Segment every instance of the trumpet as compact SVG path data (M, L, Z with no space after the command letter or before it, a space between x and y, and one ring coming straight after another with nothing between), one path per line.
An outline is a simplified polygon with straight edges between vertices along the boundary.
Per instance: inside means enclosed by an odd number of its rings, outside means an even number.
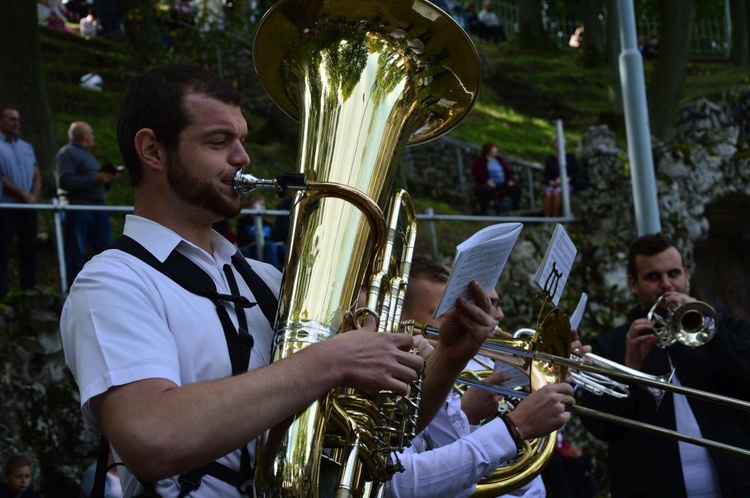
M695 347L704 345L710 341L716 333L716 313L713 307L704 302L696 301L668 308L666 316L659 313L667 296L662 294L647 313L647 317L653 324L654 333L661 341L656 345L661 348L665 348L678 342L687 346Z
M575 359L567 355L557 355L535 350L515 343L516 339L490 339L486 340L478 353L487 357L515 365L538 363L546 363L550 370L558 368L589 372L607 377L619 378L631 383L687 396L706 401L720 404L741 410L750 411L750 402L670 383L663 378L644 374L613 362L607 367L584 363L581 359ZM567 411L582 416L596 418L637 430L641 430L665 437L746 458L750 458L750 450L703 438L699 438L661 427L601 412L577 405L565 407ZM457 380L469 386L478 387L505 396L523 399L528 394L463 376ZM435 327L424 326L421 333L429 338L436 338L440 335Z

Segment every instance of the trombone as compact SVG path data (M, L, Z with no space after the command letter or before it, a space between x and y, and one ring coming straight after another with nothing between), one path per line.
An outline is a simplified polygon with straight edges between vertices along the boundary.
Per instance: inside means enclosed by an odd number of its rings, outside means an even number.
M568 368L574 371L589 372L606 377L615 377L629 382L679 394L743 410L750 411L750 402L666 382L661 378L635 371L638 375L631 372L620 370L628 367L618 365L617 369L603 367L586 363L577 358L565 357L534 350L519 344L517 339L497 339L491 338L486 340L478 353L495 360L517 365L523 364L527 370L531 362L547 363L550 368ZM683 434L673 430L613 415L577 405L565 407L567 411L582 416L586 416L603 420L630 428L643 431L711 449L750 459L750 450L707 439ZM523 399L529 394L505 388L467 377L461 376L458 381L469 386L478 387L501 395ZM438 328L422 325L420 330L428 340L436 340L439 336Z

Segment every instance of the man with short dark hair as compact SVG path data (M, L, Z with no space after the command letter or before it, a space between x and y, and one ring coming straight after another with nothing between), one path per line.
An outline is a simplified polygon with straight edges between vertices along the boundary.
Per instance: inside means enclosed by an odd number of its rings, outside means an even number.
M35 204L41 189L41 178L34 151L31 144L19 138L20 114L15 106L7 104L0 107L0 175L2 182L0 203L9 204ZM4 297L8 290L8 265L14 239L18 239L19 280L21 289L31 289L36 283L36 262L37 212L32 209L0 209L0 298Z
M648 374L663 375L675 368L674 384L742 399L750 399L750 325L731 316L718 316L716 336L705 345L693 348L677 343L664 349L656 347L659 340L653 333L653 323L645 316L661 296L664 300L663 314L678 306L695 301L689 294L689 274L679 250L665 234L657 233L640 237L632 243L627 258L628 285L637 302L628 323L595 338L591 344L594 353ZM683 497L750 496L750 475L746 459L594 419L582 417L584 424L594 436L609 443L608 465L612 497ZM667 392L660 404L646 388L631 383L629 398L620 399L583 392L583 404L588 407L695 436L750 449L750 419L747 412Z
M273 324L282 274L270 265L238 256L236 247L211 229L214 223L237 216L242 204L232 185L237 171L251 163L243 144L249 128L240 108L241 96L227 81L197 66L170 64L141 73L128 84L117 125L120 149L135 189L135 213L126 218L123 238L88 262L74 282L62 313L61 330L66 360L78 384L85 423L106 435L121 466L124 497L131 497L147 486L163 497L238 497L252 494L253 464L257 438L270 429L270 441L284 429L285 422L337 387L393 391L403 396L425 366L424 360L411 352L421 341L406 334L376 333L374 323L311 344L281 360L269 364L274 336ZM436 401L420 404L420 423L427 424L451 388L461 366L492 331L491 303L476 281L471 286L474 303L460 298L441 332L440 341L426 368L423 395ZM213 292L198 293L162 269L168 261L177 261ZM264 450L275 456L273 441Z

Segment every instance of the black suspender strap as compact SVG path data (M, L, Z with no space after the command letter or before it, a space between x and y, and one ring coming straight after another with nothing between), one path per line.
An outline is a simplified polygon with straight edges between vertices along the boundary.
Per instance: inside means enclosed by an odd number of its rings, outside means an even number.
M272 328L274 328L277 308L278 308L278 300L275 295L267 285L252 269L250 265L241 253L238 251L231 257L235 267L246 282L248 286L252 291L261 309Z
M108 467L108 460L110 448L107 438L101 434L99 443L96 467L94 481L90 495L91 498L103 497L105 493L106 476Z

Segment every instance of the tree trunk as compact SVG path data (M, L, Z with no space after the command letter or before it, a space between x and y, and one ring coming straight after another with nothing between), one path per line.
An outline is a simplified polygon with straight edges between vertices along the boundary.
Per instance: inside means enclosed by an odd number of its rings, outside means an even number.
M620 22L617 4L617 0L605 0L606 43L606 54L607 63L610 69L610 87L609 96L613 115L617 117L624 117L622 86L620 76L619 61L619 57L622 47L620 36Z
M546 49L551 47L552 43L542 24L541 8L539 0L518 0L519 22L519 31L517 37L521 46L528 48Z
M602 12L602 0L583 0L581 4L584 32L583 61L588 66L598 66L604 63L605 59L605 41L602 21L599 20L599 16Z
M39 167L42 173L43 189L45 195L53 195L56 190L52 166L56 149L52 118L44 87L40 53L39 28L37 22L37 2L25 1L4 2L3 12L0 16L0 58L3 68L0 72L0 103L8 103L17 106L21 119L21 137L33 145Z
M697 7L697 0L660 0L659 5L660 9L661 25L659 36L659 41L660 48L649 92L649 112L652 134L665 142L671 138L674 118L676 114L686 70L690 40L690 29L694 20Z
M730 0L731 30L732 28L730 54L729 58L731 62L744 67L750 66L750 36L748 24L750 21L750 0Z

